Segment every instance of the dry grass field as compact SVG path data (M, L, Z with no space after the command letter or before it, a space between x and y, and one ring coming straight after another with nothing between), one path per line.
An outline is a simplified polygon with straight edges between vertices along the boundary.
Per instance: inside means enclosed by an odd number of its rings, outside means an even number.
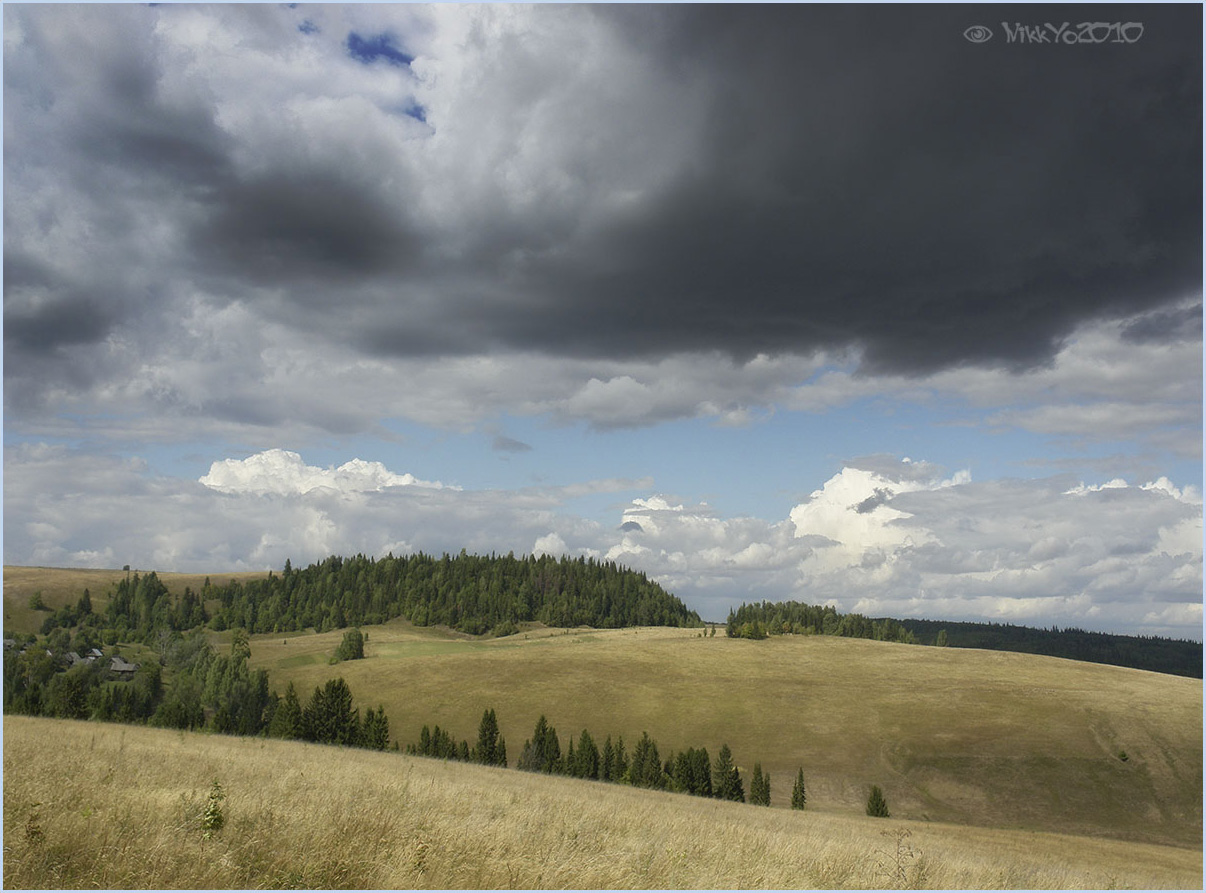
M1200 888L1201 851L1043 833L979 829L936 823L772 809L385 753L69 721L7 716L4 731L4 887L9 888L695 888ZM207 836L203 825L207 799L216 780L226 797L218 804L225 825Z
M328 665L343 633L252 637L253 664L267 669L279 692L292 680L303 699L326 679L342 674L362 708L384 704L394 737L404 744L417 741L422 724L436 724L473 744L482 710L494 707L513 763L543 712L564 743L587 727L597 740L621 733L629 747L647 729L664 757L689 746L706 746L713 755L727 741L747 781L755 760L772 776L772 805L787 807L797 768L804 767L812 807L837 814L861 814L870 784L882 786L894 816L915 820L1096 835L1200 847L1202 839L1202 680L1038 656L823 637L777 637L762 641L699 637L695 630L536 631L496 640L480 640L398 622L370 628L365 660Z
M266 669L278 693L292 681L303 699L332 676L344 676L362 710L384 704L395 741L417 742L422 724L437 724L473 744L483 709L495 708L513 766L540 713L546 715L565 745L585 727L598 739L622 734L630 749L644 730L655 738L664 759L687 746L730 747L748 785L755 760L771 775L773 810L516 772L305 745L5 717L5 886L198 887L878 887L1200 887L1202 879L1202 680L1038 656L821 637L779 637L757 642L662 628L612 631L531 629L502 639L481 639L397 621L366 629L366 660L329 664L343 631L254 636L251 664ZM5 628L42 622L26 605L35 590L51 608L74 601L87 585L98 607L121 572L5 568ZM214 778L226 789L228 823L222 834L205 840L195 825ZM881 786L893 815L887 822L862 815L868 787ZM785 809L798 767L805 771L809 800L803 815ZM199 589L205 575L161 575L172 590ZM220 648L230 635L211 635Z

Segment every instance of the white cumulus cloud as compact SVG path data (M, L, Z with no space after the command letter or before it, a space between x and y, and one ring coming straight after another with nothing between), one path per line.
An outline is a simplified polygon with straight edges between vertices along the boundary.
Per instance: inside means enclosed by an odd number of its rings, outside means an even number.
M224 493L246 493L288 495L302 494L321 489L342 493L378 491L393 487L416 487L442 489L444 485L437 481L423 481L408 473L400 475L390 471L380 462L353 459L336 468L323 468L307 465L298 453L281 449L271 449L243 459L227 459L214 462L209 472L198 480L206 486Z

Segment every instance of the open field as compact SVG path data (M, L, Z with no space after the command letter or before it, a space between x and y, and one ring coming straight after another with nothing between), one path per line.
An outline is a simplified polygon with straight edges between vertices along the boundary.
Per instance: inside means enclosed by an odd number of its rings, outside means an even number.
M861 816L870 784L883 788L894 819L1094 836L1201 849L1202 836L1202 680L1023 654L914 646L825 637L777 637L762 641L699 637L698 631L661 628L617 631L532 629L501 639L483 639L399 621L365 629L367 660L329 665L343 631L254 636L251 664L268 670L272 687L282 693L292 680L304 702L315 687L340 674L347 680L361 710L384 704L393 737L403 745L417 741L422 724L436 724L473 744L483 709L495 708L512 766L541 712L559 732L563 748L586 727L601 745L605 736L623 735L630 751L643 730L655 737L663 760L687 746L706 746L713 756L728 742L747 785L756 760L771 776L773 806L786 808L797 768L804 768L811 812L836 818ZM74 601L86 585L95 597L123 572L5 568L5 615L21 610L36 587L50 606ZM201 586L205 575L162 575L173 590ZM220 648L228 634L210 634Z
M261 739L243 739L94 723L6 716L4 751L4 887L199 888L870 888L1201 888L1201 851L1054 834L978 829L943 824L767 809L611 785L381 753ZM206 839L201 825L208 795L215 779L227 797L220 805L226 826Z
M303 699L328 678L344 676L362 708L384 704L396 740L415 743L422 724L437 724L473 744L482 710L494 707L513 764L541 712L558 729L563 745L587 727L598 741L621 733L630 748L645 729L657 740L663 759L688 746L706 746L713 755L727 741L747 782L755 760L772 776L772 805L787 807L796 770L803 766L813 809L846 816L862 813L869 784L882 786L894 817L1004 828L1079 833L1199 847L1202 839L1202 681L1031 655L914 646L827 637L778 637L762 641L698 637L697 631L673 629L542 631L483 641L399 622L367 629L366 660L328 665L343 633L252 637L252 664L266 669L279 692L292 680Z

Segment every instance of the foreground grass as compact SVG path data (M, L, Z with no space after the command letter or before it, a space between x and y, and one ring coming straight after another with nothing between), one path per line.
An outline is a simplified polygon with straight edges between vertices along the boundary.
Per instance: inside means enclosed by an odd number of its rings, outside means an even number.
M1043 833L1002 831L755 807L455 763L260 739L240 739L82 722L6 716L4 731L4 886L28 888L842 888L1201 888L1202 851ZM223 829L206 838L201 825L207 796L215 779L225 792Z

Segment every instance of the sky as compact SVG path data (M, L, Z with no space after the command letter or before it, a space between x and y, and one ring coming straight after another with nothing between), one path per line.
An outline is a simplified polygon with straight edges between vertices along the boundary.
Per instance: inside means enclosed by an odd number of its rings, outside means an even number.
M300 566L332 554L489 553L584 555L642 570L712 621L743 602L791 599L876 616L987 621L1202 639L1202 11L1200 6L202 5L4 5L4 563L211 572Z

